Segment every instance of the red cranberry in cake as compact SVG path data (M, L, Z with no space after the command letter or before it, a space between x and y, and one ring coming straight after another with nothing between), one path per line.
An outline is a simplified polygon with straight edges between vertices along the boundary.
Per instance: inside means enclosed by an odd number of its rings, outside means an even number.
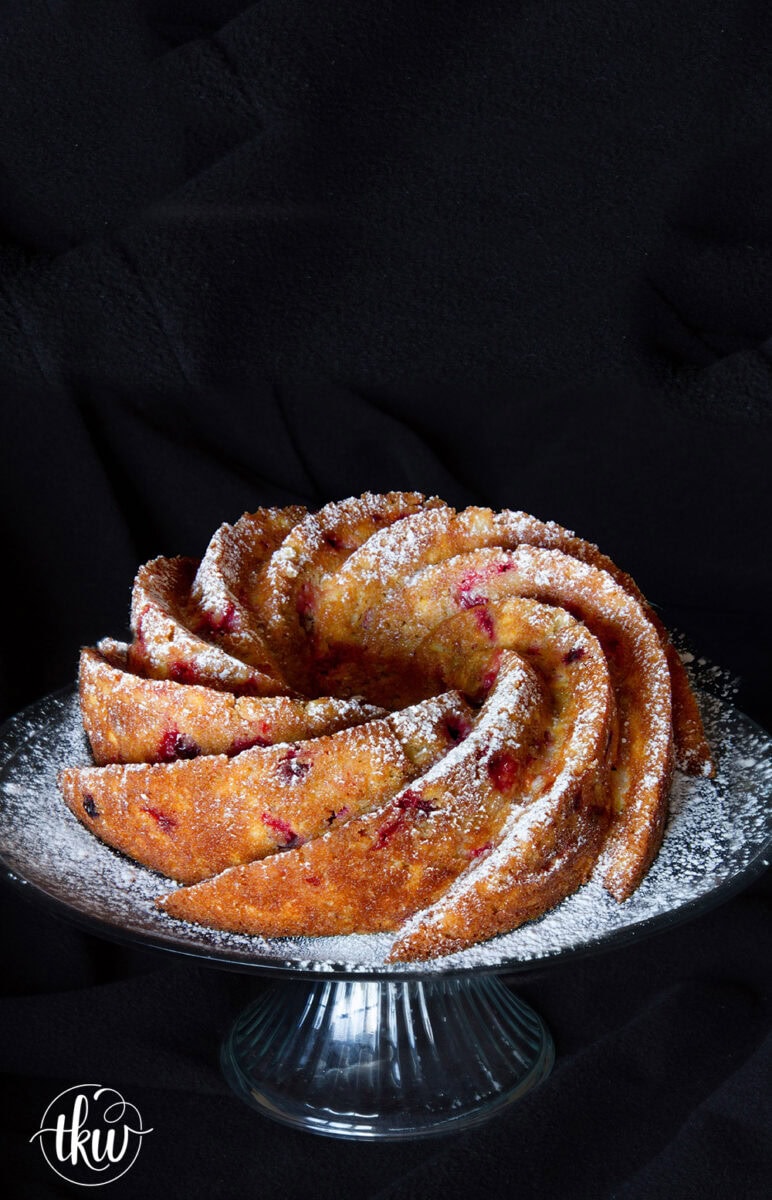
M517 780L519 769L517 760L510 754L505 751L495 751L487 761L487 771L496 789L503 793L511 791Z
M147 806L142 808L142 811L150 816L164 833L170 833L178 826L178 821L173 817L154 807Z
M264 824L276 834L282 847L288 849L300 844L301 839L288 821L269 812L263 812L261 818Z
M191 736L180 732L176 728L171 728L164 733L159 744L157 757L159 762L166 762L181 758L186 759L194 758L201 752L200 748Z
M99 817L99 812L93 798L90 794L86 793L83 798L82 805L83 809L90 818L94 819Z

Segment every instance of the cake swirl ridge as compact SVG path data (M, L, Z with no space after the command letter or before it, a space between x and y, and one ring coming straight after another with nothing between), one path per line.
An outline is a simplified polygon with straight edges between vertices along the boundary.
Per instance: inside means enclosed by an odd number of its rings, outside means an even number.
M139 570L132 599L132 644L106 641L81 652L80 705L96 766L63 770L60 786L70 810L100 838L181 885L158 900L170 917L263 936L392 931L392 959L419 959L449 953L513 928L553 907L600 869L609 892L621 902L641 883L662 842L672 770L711 775L713 764L687 674L659 619L632 580L594 546L558 525L518 512L471 508L457 511L437 498L399 492L350 498L310 514L298 507L259 510L217 530L202 560L156 559Z

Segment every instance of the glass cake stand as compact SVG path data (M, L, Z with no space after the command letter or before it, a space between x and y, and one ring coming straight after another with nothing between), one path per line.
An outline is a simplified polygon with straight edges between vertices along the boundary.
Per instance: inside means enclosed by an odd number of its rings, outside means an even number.
M174 920L155 908L154 900L170 883L100 843L77 822L60 799L55 778L61 766L90 762L73 689L44 698L0 728L0 859L6 879L29 896L99 935L188 955L214 966L273 978L237 1020L222 1049L222 1068L235 1093L264 1114L298 1128L338 1138L396 1140L446 1133L480 1123L520 1097L548 1075L555 1055L545 1023L499 979L611 948L687 920L741 890L767 866L772 848L772 738L723 698L705 695L703 705L709 735L720 765L716 781L675 776L669 823L660 855L639 890L621 906L610 899L596 879L539 920L477 947L426 963L388 963L389 935L272 939L222 933Z

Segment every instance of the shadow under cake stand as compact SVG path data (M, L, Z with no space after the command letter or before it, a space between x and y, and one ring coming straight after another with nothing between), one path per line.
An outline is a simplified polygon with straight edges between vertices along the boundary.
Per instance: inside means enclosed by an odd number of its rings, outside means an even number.
M392 941L388 935L357 935L335 938L266 939L217 932L174 920L155 909L154 900L169 883L102 844L77 822L61 800L55 779L61 766L90 762L73 689L47 697L14 717L0 729L0 859L5 877L30 897L97 934L194 957L209 965L274 979L238 1018L222 1049L223 1072L237 1095L264 1114L298 1128L338 1138L396 1140L446 1133L480 1123L526 1093L549 1074L555 1055L545 1023L498 978L536 970L635 940L693 917L745 887L768 865L772 844L772 738L725 700L703 697L708 733L720 764L717 780L674 778L669 823L660 855L639 890L622 906L610 899L596 879L539 920L483 945L430 962L391 965L385 961Z

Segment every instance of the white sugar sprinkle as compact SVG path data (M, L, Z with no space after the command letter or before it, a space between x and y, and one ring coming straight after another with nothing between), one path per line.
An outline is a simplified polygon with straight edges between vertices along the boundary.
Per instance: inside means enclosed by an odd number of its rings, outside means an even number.
M515 931L456 954L421 964L384 964L394 938L386 934L320 938L266 939L210 930L176 921L155 909L155 897L170 889L168 881L101 844L76 820L62 802L55 780L62 766L90 762L75 696L50 697L7 723L0 751L0 853L13 881L33 885L83 917L93 919L119 934L163 944L181 951L244 964L268 963L276 967L319 972L402 974L485 968L511 969L634 933L653 921L664 921L681 907L704 899L771 854L772 739L735 710L720 692L726 681L709 667L708 676L714 692L701 695L708 735L716 751L720 769L715 781L676 774L671 795L671 813L662 851L638 891L620 906L603 890L598 871L591 881L550 913Z

